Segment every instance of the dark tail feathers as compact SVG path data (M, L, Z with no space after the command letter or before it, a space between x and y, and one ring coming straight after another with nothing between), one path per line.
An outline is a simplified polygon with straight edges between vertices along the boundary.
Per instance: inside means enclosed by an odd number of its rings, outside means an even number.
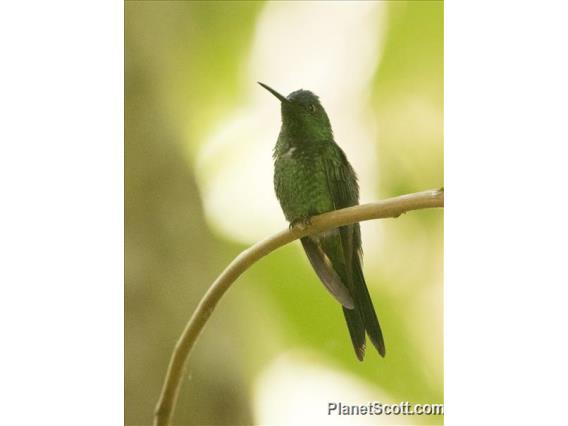
M356 355L359 360L363 361L365 350L365 331L381 356L384 357L386 352L382 332L364 278L359 258L355 257L353 260L353 297L355 304L355 308L351 310L343 308L344 315L347 323Z

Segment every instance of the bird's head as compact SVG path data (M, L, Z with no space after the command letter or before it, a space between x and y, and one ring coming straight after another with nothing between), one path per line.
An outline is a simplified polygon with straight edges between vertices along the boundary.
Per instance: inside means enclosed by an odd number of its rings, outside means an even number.
M276 97L281 103L282 125L285 130L294 136L311 140L316 139L332 139L333 135L331 125L326 112L320 102L318 97L311 91L301 89L291 93L285 97L270 87L260 82L258 83Z

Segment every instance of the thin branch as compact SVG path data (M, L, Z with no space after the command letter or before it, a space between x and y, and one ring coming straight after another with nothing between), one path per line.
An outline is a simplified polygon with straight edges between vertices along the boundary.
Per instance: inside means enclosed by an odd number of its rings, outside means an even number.
M444 193L443 189L425 191L401 196L373 203L355 206L322 214L312 218L311 225L303 229L296 227L282 231L255 244L238 255L221 274L210 287L198 305L176 345L172 355L163 387L155 412L154 426L170 425L179 391L181 380L184 374L187 359L196 341L215 307L223 295L239 276L256 262L273 251L295 240L312 234L329 230L341 226L374 219L397 217L411 210L440 207L444 207Z

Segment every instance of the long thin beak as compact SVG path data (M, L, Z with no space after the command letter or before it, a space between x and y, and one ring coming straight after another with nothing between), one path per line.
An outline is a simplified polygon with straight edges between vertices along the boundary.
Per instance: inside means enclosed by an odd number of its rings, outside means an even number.
M288 103L289 101L282 95L267 85L264 84L260 82L257 82L257 83L271 93L282 102Z

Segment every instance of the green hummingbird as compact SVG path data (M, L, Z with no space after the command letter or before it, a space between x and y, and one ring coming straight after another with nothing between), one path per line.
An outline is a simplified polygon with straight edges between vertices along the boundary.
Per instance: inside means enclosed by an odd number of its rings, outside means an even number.
M261 86L275 96L281 103L282 126L273 152L274 166L274 188L284 214L291 227L298 224L309 224L311 216L359 204L359 189L356 174L342 150L335 141L329 119L317 96L308 90L297 90L285 97L270 87L259 82ZM304 250L316 274L327 289L342 306L343 312L357 358L362 361L365 356L366 333L381 356L385 357L385 347L381 329L367 288L362 269L362 245L359 223L300 239Z

